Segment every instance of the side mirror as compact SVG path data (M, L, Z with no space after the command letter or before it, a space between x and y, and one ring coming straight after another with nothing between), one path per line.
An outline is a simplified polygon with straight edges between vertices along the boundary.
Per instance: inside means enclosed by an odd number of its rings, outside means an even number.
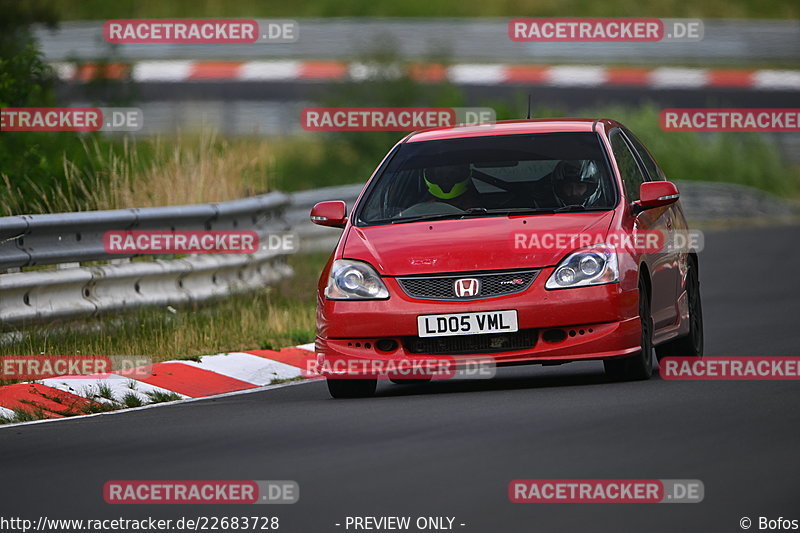
M649 209L666 206L673 204L679 199L680 195L678 189L672 182L666 181L658 181L654 182L645 182L640 185L640 199L634 202L634 209L637 213Z
M311 221L316 224L323 226L343 228L347 222L346 205L345 201L324 201L316 204L312 209L310 215Z

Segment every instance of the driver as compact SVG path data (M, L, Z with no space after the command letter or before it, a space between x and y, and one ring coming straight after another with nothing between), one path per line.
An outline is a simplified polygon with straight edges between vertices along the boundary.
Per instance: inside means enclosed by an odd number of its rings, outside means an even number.
M595 202L599 193L599 174L597 166L593 160L562 160L555 167L553 171L553 193L561 206L588 206Z
M429 193L437 201L443 201L462 209L466 209L473 206L477 192L471 178L470 164L457 164L427 168L423 173L423 178Z

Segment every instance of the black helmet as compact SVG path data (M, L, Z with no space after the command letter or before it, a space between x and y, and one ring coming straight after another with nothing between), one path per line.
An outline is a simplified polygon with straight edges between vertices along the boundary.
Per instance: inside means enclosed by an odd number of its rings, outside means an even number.
M555 167L552 174L553 193L562 205L586 205L594 200L599 190L599 170L594 160L562 160Z

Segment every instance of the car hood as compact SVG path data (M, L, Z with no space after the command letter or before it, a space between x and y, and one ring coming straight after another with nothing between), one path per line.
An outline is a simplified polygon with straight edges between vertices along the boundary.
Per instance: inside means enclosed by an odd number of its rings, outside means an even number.
M559 214L505 217L507 216L406 223L400 224L350 228L342 253L343 258L362 260L372 264L382 274L391 276L453 272L531 268L555 265L574 246L530 246L532 235L572 235L585 232L604 239L613 216L613 211L598 213L563 213ZM526 235L526 241L519 241L519 234ZM519 242L526 242L525 246L519 247Z

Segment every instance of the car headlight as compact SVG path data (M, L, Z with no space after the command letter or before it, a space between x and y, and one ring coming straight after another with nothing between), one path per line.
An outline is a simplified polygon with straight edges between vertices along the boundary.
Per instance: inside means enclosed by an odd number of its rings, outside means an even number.
M619 278L619 270L616 252L611 246L603 245L596 245L588 249L582 250L571 254L561 261L548 280L545 285L545 289L557 289L597 285L617 282Z
M369 264L359 261L342 259L334 261L331 268L325 293L326 298L335 300L368 299L389 299L389 293L380 276Z

